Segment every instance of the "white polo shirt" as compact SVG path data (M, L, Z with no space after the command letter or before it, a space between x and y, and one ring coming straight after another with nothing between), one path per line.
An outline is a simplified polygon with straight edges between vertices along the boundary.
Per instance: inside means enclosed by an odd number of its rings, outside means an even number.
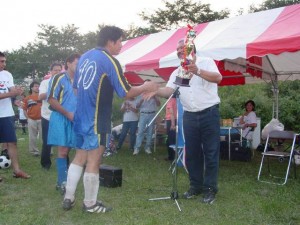
M52 112L49 108L49 102L48 104L47 99L46 99L42 101L41 114L41 116L45 119L49 120L50 118L51 112ZM47 94L50 78L49 79L43 80L40 85L39 90L39 94L47 93L45 94Z
M220 99L218 95L218 84L210 82L198 76L194 75L191 79L189 83L190 87L180 86L179 90L180 94L179 97L185 111L194 112L201 111L212 106L220 103ZM214 61L210 58L198 57L196 63L197 67L203 70L220 73ZM166 86L175 89L179 85L173 84L175 80L179 70L177 68L171 75L168 82Z

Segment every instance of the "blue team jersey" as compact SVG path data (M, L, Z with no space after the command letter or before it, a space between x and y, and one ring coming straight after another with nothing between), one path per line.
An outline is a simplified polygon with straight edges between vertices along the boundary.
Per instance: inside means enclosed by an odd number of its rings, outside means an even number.
M127 93L130 89L130 85L124 76L120 64L117 59L116 59L103 49L99 48L95 48L82 55L78 63L74 79L73 87L77 90L77 106L74 118L74 128L76 134L85 135L110 133L111 127L111 117L112 111L113 91L115 90L119 97L125 97Z
M47 100L50 96L51 97L55 98L62 106L66 111L74 113L76 108L76 97L73 88L72 82L67 72L63 72L51 77L51 79L49 83L47 95ZM51 110L53 111L52 107Z

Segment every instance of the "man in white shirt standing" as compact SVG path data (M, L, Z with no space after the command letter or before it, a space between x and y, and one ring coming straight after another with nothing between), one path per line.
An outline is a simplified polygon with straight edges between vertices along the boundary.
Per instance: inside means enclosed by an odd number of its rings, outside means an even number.
M199 57L196 62L187 65L188 72L190 72L190 87L181 86L179 90L180 94L179 97L184 109L183 124L186 152L186 165L189 173L190 187L188 191L184 193L183 197L188 199L203 193L202 203L212 204L215 200L215 196L218 190L217 182L218 180L219 154L220 142L219 107L220 99L218 95L218 83L221 83L222 78L215 63L212 59ZM162 97L169 97L176 89L178 85L174 84L175 79L179 72L178 68L171 75L166 87L159 89L156 94ZM177 45L177 54L179 59L184 58L184 40L180 40Z
M12 75L8 71L4 70L6 65L6 57L4 53L0 52L0 112L0 143L7 143L9 157L11 158L13 170L14 170L13 175L16 178L20 178L27 179L31 177L20 169L18 161L17 148L17 140L15 131L14 120L15 115L13 109L12 105L11 98L21 95L24 91L19 87L15 87L14 84ZM2 179L0 176L0 182Z
M129 130L130 133L130 140L129 149L133 151L136 139L136 133L138 125L138 111L137 106L136 108L137 103L135 98L130 98L123 103L121 107L121 111L124 113L123 116L123 124L121 133L118 141L117 150L121 149L122 146L125 139Z
M51 150L51 145L47 145L48 136L49 118L50 120L51 111L49 108L49 104L46 99L50 78L49 76L49 78L42 81L39 88L39 100L42 100L41 116L42 118L42 137L43 143L42 147L41 162L42 167L47 170L51 167L51 156L50 158ZM52 63L50 67L50 72L51 76L53 76L61 72L62 68L62 64L58 63Z

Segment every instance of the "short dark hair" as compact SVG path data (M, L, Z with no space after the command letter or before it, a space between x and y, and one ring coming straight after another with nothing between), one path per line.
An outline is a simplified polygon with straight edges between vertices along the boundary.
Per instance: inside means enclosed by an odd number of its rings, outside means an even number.
M52 71L55 66L60 66L62 69L62 64L58 62L55 62L51 64L50 67L50 71Z
M29 94L32 94L32 89L35 84L41 85L40 84L38 81L34 81L30 84L29 89Z
M253 108L253 111L255 111L255 102L252 100L249 100L246 102L245 103L244 105L245 109L248 103L252 104Z
M97 46L102 47L104 47L107 43L110 40L114 42L115 42L122 37L124 37L124 32L121 28L114 26L106 26L102 28L98 34L97 45Z
M72 63L77 59L79 59L81 55L78 53L75 53L71 54L71 55L67 57L65 64L65 70L69 69L68 68L67 63Z
M6 57L6 55L4 53L0 51L0 57Z

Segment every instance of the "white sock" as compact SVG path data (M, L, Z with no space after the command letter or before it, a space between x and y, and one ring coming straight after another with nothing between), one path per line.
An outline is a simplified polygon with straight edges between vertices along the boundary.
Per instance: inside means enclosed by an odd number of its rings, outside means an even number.
M99 173L91 173L85 172L83 178L84 187L85 191L85 195L84 202L85 206L89 207L94 205L96 203L97 199L98 192L99 188Z
M68 170L67 181L66 187L66 191L64 199L69 199L74 202L75 196L76 189L82 173L83 169L84 168L80 166L75 164L71 163Z

